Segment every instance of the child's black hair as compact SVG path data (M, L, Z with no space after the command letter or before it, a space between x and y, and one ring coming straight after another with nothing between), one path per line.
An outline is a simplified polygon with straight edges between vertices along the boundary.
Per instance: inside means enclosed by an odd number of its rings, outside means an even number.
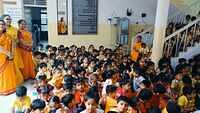
M94 92L91 91L87 92L87 93L85 97L85 101L89 100L90 99L94 99L96 103L98 102L99 98L97 98Z
M55 64L56 69L59 65L63 65L64 67L64 61L62 60L55 60L54 64L55 62L54 66Z
M24 19L20 19L19 21L18 19L18 25L22 23L23 22L27 23L26 22Z
M150 87L151 85L151 81L146 79L141 82L143 83L145 87Z
M190 86L184 86L183 89L183 93L184 95L191 94L193 92L193 88Z
M47 64L43 62L39 64L39 68L42 69L43 67L47 67Z
M82 77L80 77L76 79L75 82L76 84L79 83L83 84L84 82L84 78Z
M20 86L16 88L16 96L19 97L23 97L27 95L27 88L24 86Z
M183 76L182 80L184 84L192 85L192 79L188 76L184 75L186 76Z
M50 93L50 89L46 86L42 86L40 89L42 94L49 94Z
M150 109L149 108L147 113L162 113L159 107L154 107L156 106L152 107Z
M47 50L52 47L51 45L47 45L45 49Z
M60 100L58 96L53 96L50 98L50 102L53 102L58 104L59 102L60 104Z
M31 105L31 109L34 110L41 110L45 109L46 106L45 101L44 101L41 99L36 99L32 101Z
M168 102L168 103L166 108L168 113L181 113L181 111L180 106L179 106L174 102Z
M137 101L138 103L137 97L133 96L133 98L132 96L129 103L131 107L136 107L137 105Z
M130 79L130 77L128 73L122 73L122 77L121 75L122 80L129 81Z
M112 77L115 73L115 71L113 70L108 70L110 71L106 71L105 74L106 79L111 79Z
M94 87L91 87L87 93L86 98L86 99L90 98L94 98L96 102L98 102L100 98L98 91L98 88L96 86L92 86ZM87 96L88 96L88 97L87 98Z
M41 55L41 52L37 51L36 50L33 54L33 56Z
M64 82L67 83L73 83L74 79L73 77L69 75L65 75L64 78Z
M39 75L37 78L38 81L45 81L47 78L47 76L45 75Z
M41 59L47 58L49 56L45 53L41 53Z
M125 96L121 96L117 98L117 103L120 103L118 102L123 101L127 103L128 105L129 103L129 99Z
M73 85L74 84L67 82L63 84L63 89L66 90L68 89L71 90L73 89Z
M120 81L119 82L120 86L127 85L125 84L130 84L128 80L122 80Z
M53 59L54 55L55 56L57 55L54 53L50 53L49 57L51 58L49 59Z
M117 88L115 85L108 85L106 88L106 92L107 94L115 92Z
M155 63L151 61L148 61L147 63L147 67L155 65Z
M179 58L178 60L179 64L186 63L187 60L184 58Z
M113 111L109 111L106 113L117 113L119 112Z
M74 95L72 94L68 94L66 95L61 98L61 100L62 104L67 107L68 107L69 103L71 103L74 98Z
M153 95L152 91L148 89L142 89L139 94L138 97L140 99L144 101L146 101L150 99L151 99L151 98Z
M161 84L156 84L153 90L154 90L154 93L164 94L166 92L166 88Z
M200 94L200 83L196 83L195 86L195 92L198 94Z
M57 47L53 46L55 47L52 47L52 50L56 52L57 51Z

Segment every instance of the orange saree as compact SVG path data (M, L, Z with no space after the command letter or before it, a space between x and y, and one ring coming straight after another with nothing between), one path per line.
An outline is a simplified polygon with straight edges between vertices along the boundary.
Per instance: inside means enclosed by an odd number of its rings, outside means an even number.
M18 39L17 38L17 29L15 27L11 26L7 28L6 31L6 32L10 37L12 41L13 42L12 47L13 50L11 50L15 53L13 53L14 57L13 61L14 61L16 72L21 74L20 68L21 69L24 67L22 59L19 48L17 46ZM22 78L18 80L24 79ZM22 75L21 77L23 77Z
M10 37L5 33L3 33L0 37L0 95L7 95L12 93L15 92L17 86L21 84L23 82L23 78L20 72L16 71L16 68L14 63L12 59L11 61L12 55L12 41Z
M19 46L20 50L23 61L24 66L21 71L22 71L22 73L24 77L24 79L35 78L35 65L33 61L32 52L32 36L30 32L24 30L20 30L19 32L18 30Z
M133 46L133 48L131 54L131 58L133 61L137 61L137 60L139 56L139 49L141 49L141 42L136 42Z

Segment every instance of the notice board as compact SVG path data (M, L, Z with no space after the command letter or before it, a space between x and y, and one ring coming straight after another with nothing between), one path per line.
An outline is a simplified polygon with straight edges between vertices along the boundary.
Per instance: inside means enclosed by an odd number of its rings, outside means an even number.
M97 25L98 21L97 23L98 13L98 0L73 0L72 3L72 14L73 18L72 16L73 21L72 19L73 29L73 34L97 34L97 30L98 26Z

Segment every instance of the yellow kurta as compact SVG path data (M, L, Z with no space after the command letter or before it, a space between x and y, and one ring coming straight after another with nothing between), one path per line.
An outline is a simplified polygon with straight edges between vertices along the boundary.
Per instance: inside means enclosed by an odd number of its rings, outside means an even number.
M0 36L0 48L1 46L0 55L0 95L7 95L14 92L15 91L17 86L21 84L23 82L23 78L20 72L19 74L16 70L15 64L14 64L13 60L8 60L8 55L5 53L11 52L12 45L12 41L10 37L5 33Z
M14 59L13 60L15 65L16 71L19 75L21 73L20 69L22 69L24 67L22 59L20 52L20 50L17 46L17 40L18 42L17 33L17 29L15 27L11 26L7 28L6 32L10 37L12 41L13 39L12 43L13 41L13 48L12 46L14 54L12 55L14 55ZM24 78L19 78L21 79L17 79L20 80ZM19 76L22 77L24 76Z
M14 48L14 62L16 66L20 69L22 69L24 67L22 58L20 52L20 50L17 46L17 40L18 42L17 33L17 29L15 27L11 26L9 27L8 27L6 31L8 35L10 35L11 38L15 41Z
M24 30L20 30L20 35L18 35L19 40L20 44L19 44L21 55L23 59L24 68L21 70L24 77L24 79L28 79L30 78L34 79L36 74L35 71L35 65L33 61L32 52L32 36L30 32Z

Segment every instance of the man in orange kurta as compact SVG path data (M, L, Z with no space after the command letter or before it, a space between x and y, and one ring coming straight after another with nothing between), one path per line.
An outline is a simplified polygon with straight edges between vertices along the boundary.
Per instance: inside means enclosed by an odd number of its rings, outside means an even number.
M24 20L19 20L18 25L19 23L18 39L19 37L19 46L21 54L21 55L23 59L24 68L21 70L23 74L24 78L24 79L28 79L30 78L34 79L36 74L35 71L35 65L33 61L32 52L32 34L27 30L26 25L26 21Z
M137 38L136 36L135 44L134 42L133 48L131 52L131 59L136 62L139 56L139 51L141 48L142 40L141 42L142 38L143 37L139 36Z

